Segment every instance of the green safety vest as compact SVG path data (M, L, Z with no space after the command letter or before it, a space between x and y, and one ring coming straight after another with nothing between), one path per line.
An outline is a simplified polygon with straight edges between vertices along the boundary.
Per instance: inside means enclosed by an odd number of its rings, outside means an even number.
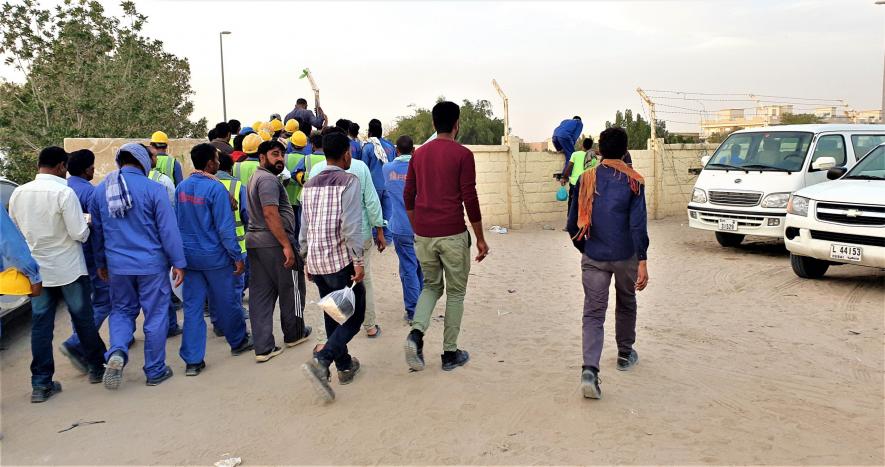
M298 153L288 153L286 156L285 163L293 178L286 186L286 189L291 205L299 205L300 194L302 190L302 186L294 179L295 169L299 163L304 159L305 155Z
M248 186L249 181L259 166L259 162L256 160L245 160L234 164L232 175L244 185Z
M317 164L321 162L326 160L325 155L323 154L313 154L305 158L305 170L302 179L303 184L307 183L309 179L309 175L313 167ZM300 192L299 194L299 202L300 200Z
M245 240L245 226L241 218L239 209L235 209L234 212L236 237L242 253L246 253ZM221 179L220 181L227 189L230 194L235 200L239 208L241 202L240 197L240 189L242 185L239 180Z
M155 170L156 170L168 176L174 183L174 174L175 160L172 156L164 154L157 155L157 162Z
M150 179L159 183L160 181L160 177L163 173L155 169L152 169L149 173L148 175Z

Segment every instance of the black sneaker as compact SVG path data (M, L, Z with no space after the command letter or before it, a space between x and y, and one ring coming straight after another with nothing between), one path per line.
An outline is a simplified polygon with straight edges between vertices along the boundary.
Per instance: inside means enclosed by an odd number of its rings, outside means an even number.
M88 373L88 380L90 384L97 384L103 382L104 370L103 366L98 368L90 369Z
M186 369L185 376L197 376L206 366L205 361L201 361L200 363L194 364L187 364Z
M639 358L637 352L634 350L632 350L628 353L619 353L617 361L617 369L621 371L627 371L638 363Z
M591 367L584 367L581 376L581 387L584 398L599 399L601 398L601 392L597 370Z
M309 362L302 364L302 372L314 388L319 397L326 402L332 402L335 398L335 394L329 383L330 380L329 363L313 357Z
M425 367L425 363L423 355L423 333L416 329L412 329L407 337L404 349L406 362L408 365L411 371L422 371Z
M282 353L283 352L283 348L276 346L271 351L264 354L256 354L255 359L257 363L263 363L268 361L274 357Z
M84 357L67 343L63 343L59 348L60 352L66 357L70 360L71 364L79 371L84 374L88 374L88 363Z
M254 349L253 341L251 335L246 334L244 339L242 343L237 347L231 350L231 355L237 356Z
M312 333L312 327L305 325L302 337L294 341L285 343L287 347L293 347L298 345L308 340Z
M170 367L166 366L164 373L158 377L153 379L149 378L146 381L146 385L151 386L156 386L169 379L173 376L173 372Z
M104 385L107 389L114 390L118 389L122 381L122 376L125 360L122 352L116 351L108 360L105 367L103 378Z
M455 351L446 351L441 355L442 363L442 369L445 371L451 371L457 367L465 365L469 360L469 352L460 349Z
M62 387L60 383L56 381L52 381L48 387L32 387L31 403L41 403L46 401L54 395L62 391Z
M182 334L183 330L180 326L176 324L168 329L167 333L167 337L169 338L177 336Z
M339 384L343 385L350 384L353 380L355 376L360 370L360 363L357 358L353 357L351 365L349 369L343 371L339 370L338 372Z

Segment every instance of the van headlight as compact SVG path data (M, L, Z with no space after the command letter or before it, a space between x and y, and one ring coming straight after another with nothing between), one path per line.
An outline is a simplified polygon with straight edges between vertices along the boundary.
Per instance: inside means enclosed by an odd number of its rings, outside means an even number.
M787 206L788 201L790 197L790 193L774 193L766 196L762 201L761 206L764 208L783 208Z
M787 206L787 212L791 214L804 217L808 215L809 203L809 199L804 197L794 195L791 197Z
M697 203L705 203L707 202L707 198L706 194L704 190L698 188L694 188L692 196L692 202Z

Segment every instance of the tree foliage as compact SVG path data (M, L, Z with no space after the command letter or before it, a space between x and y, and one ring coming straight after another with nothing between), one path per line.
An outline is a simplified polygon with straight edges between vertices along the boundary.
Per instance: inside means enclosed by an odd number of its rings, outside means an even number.
M785 113L780 116L778 125L801 124L813 124L822 123L823 119L813 114L804 113L800 114Z
M15 3L5 2L0 11L0 53L5 63L24 75L24 82L0 81L0 174L18 182L32 180L36 165L36 155L42 147L62 144L65 137L146 137L156 130L163 130L172 137L204 136L206 128L205 118L194 123L189 120L193 107L189 64L187 60L165 52L161 41L150 39L140 34L148 18L137 12L134 2L122 1L124 17L120 19L108 15L99 1L68 0L50 10L41 8L36 0L25 0Z
M486 100L478 100L474 102L465 99L460 107L460 130L457 138L462 144L479 145L494 145L501 144L501 139L504 134L504 123L502 119L494 117L490 102ZM397 117L395 126L387 131L387 137L393 141L401 135L410 135L417 144L421 144L434 133L431 110L411 105L412 115ZM445 101L445 97L437 98L437 102Z
M635 117L631 109L627 109L623 112L617 110L614 122L606 121L606 128L616 127L620 127L625 129L628 135L628 149L647 149L647 142L651 137L651 124L638 113ZM666 129L666 123L663 121L657 121L656 128L656 137L667 139L668 133Z
M722 142L729 136L733 133L740 130L745 129L742 127L735 127L730 131L722 131L714 133L706 139L706 143L717 143L717 144Z

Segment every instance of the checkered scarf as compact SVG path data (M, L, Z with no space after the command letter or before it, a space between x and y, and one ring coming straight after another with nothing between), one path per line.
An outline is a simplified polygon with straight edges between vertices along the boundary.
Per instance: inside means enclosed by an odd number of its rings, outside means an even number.
M106 198L111 217L116 218L123 218L128 210L132 208L132 199L127 186L125 179L122 175L121 170L118 169L108 174L106 178ZM121 147L117 152L116 157L116 161L119 166L120 160L120 153L127 152L133 155L139 162L145 175L151 170L150 156L147 150L141 144L130 143Z

